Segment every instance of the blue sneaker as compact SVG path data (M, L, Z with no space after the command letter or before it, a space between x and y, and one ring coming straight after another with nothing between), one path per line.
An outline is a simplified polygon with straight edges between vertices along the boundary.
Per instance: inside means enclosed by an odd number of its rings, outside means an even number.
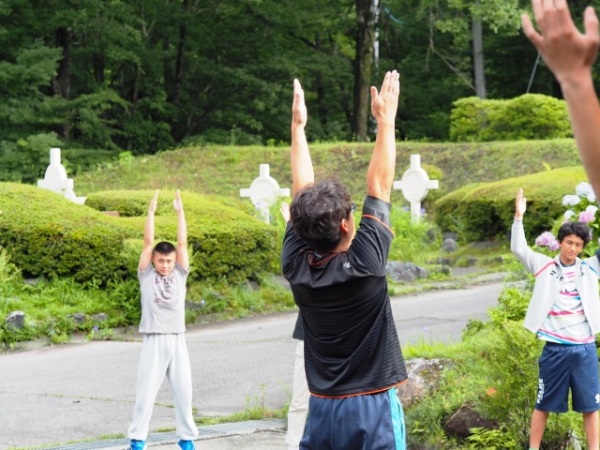
M178 442L178 446L183 450L195 450L194 442L190 440L179 440Z
M146 446L146 444L144 440L138 440L132 439L130 445L130 450L144 450Z

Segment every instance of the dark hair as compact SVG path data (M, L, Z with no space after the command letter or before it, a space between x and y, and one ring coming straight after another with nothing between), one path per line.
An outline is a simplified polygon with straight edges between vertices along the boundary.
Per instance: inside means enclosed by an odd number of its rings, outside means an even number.
M168 255L174 252L176 252L176 248L175 247L172 243L164 241L163 241L156 244L153 250L153 254L158 253L164 255Z
M308 245L312 249L318 252L325 253L334 249L339 243L341 239L341 231L340 227L342 220L349 217L353 206L350 200L350 196L345 186L334 178L329 178L317 183L306 186L297 193L290 206L290 217L295 231Z
M570 235L574 235L582 239L584 243L583 245L584 247L589 243L590 239L590 229L585 223L577 221L568 221L564 223L559 227L557 238L558 242L562 242L565 237Z

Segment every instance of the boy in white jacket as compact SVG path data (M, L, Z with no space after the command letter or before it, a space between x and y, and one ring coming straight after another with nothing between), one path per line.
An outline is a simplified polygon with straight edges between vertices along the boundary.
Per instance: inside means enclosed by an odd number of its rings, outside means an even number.
M597 56L600 44L599 21L594 9L589 5L585 10L583 19L584 33L580 32L573 21L566 0L531 0L537 31L527 13L522 16L523 30L559 83L563 97L567 103L574 134L583 164L597 197L600 198L600 107L592 76L592 68ZM536 275L535 289L525 323L525 327L537 333L544 325L543 321L549 314L548 303L558 300L557 294L546 295L556 291L560 281L565 280L562 267L563 259L563 246L565 257L571 261L575 253L575 286L581 299L582 316L592 336L599 332L598 263L596 257L581 261L577 256L587 241L577 234L562 234L560 255L553 260L531 251L527 247L521 221L526 205L521 190L517 197L517 205L511 247L528 269ZM589 449L598 450L599 433L598 404L600 397L597 386L590 390L590 396L596 391L595 400L590 407L582 410ZM537 405L532 418L530 446L533 450L539 448L548 415L547 411ZM591 384L598 383L598 362L595 349L589 363L590 370L597 373L589 375ZM540 388L543 399L550 395L549 388L542 376L540 366ZM579 381L579 378L562 380L563 387L571 381ZM578 344L572 348L592 347L593 344Z
M524 326L546 342L539 363L538 393L531 423L530 438L530 450L539 450L549 412L559 413L568 411L568 395L571 390L573 410L583 414L584 425L589 450L599 450L599 429L600 385L598 375L598 357L595 344L595 336L600 330L600 299L598 285L599 261L597 255L581 260L578 256L590 240L590 230L583 222L565 222L558 231L559 254L554 258L532 251L527 244L522 221L526 208L526 199L521 188L516 196L515 215L511 237L511 250L535 277L534 291L525 318Z

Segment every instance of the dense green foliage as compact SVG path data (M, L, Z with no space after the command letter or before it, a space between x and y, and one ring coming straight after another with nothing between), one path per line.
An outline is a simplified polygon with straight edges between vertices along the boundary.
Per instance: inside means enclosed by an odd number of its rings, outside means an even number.
M27 276L70 277L79 282L90 282L104 286L111 282L134 278L143 234L145 214L152 191L123 191L99 193L90 196L89 206L76 205L60 196L45 190L25 185L2 183L0 187L0 245L6 249L15 265ZM280 240L277 230L252 217L235 201L221 201L185 191L182 195L187 214L188 242L191 249L192 279L217 281L224 279L236 284L248 279L256 279L264 272L273 272ZM175 191L164 191L161 196L156 218L156 240L176 241L176 218L172 206ZM133 217L111 217L91 209L114 210Z
M112 328L134 326L139 322L139 290L136 270L141 249L146 210L153 191L109 191L92 194L86 200L86 206L77 205L52 192L22 184L0 183L0 318L19 310L26 313L26 327L17 331L5 323L0 325L0 342L8 343L44 336L55 342L65 341L74 332L89 332L91 337L110 337ZM271 279L273 273L277 273L282 227L280 221L274 226L268 225L253 217L252 211L238 200L182 192L188 227L188 242L191 253L191 270L188 285L186 318L189 324L212 314L228 317L289 309L293 304L289 291ZM177 220L172 204L175 191L165 191L160 194L155 220L155 239L175 242ZM118 211L121 217L112 217L99 211Z
M191 264L194 268L190 279L215 281L225 279L235 284L251 279L256 279L263 273L276 271L276 263L279 252L281 239L276 229L254 218L239 201L208 197L182 191L188 231L188 241L191 251ZM141 238L143 234L143 226L148 203L153 191L107 191L90 195L89 206L101 210L122 212L124 216L137 216L130 218L125 217L121 220L137 231L136 237ZM176 218L172 205L174 191L161 191L155 222L155 239L176 242ZM141 240L135 253L139 254L141 247Z
M496 141L550 139L572 137L572 131L567 109L566 102L548 96L536 94L526 94L509 100L485 100L475 97L464 98L454 102L454 107L451 113L450 138L454 141Z
M519 30L519 13L530 4L525 0L470 2L461 1L399 0L381 1L377 20L357 20L357 3L350 0L315 0L275 1L241 0L168 2L152 0L98 2L94 0L82 0L77 7L58 1L4 0L0 5L1 47L0 82L0 180L33 182L43 174L48 147L108 152L115 160L120 150L142 155L183 145L188 146L216 143L229 145L276 144L288 141L292 79L301 79L310 113L309 139L316 141L362 140L375 134L370 121L367 136L355 136L358 92L364 92L366 83L378 86L385 71L395 68L402 73L402 94L397 126L400 140L444 140L448 138L452 102L475 93L472 73L470 24L473 17L482 21L485 70L488 96L494 99L509 99L525 93L537 53ZM538 67L529 92L560 96L551 73L542 65ZM377 31L379 51L368 68L360 53L360 37ZM581 5L574 4L573 17L581 18ZM359 77L371 72L370 80ZM70 168L85 167L73 162Z
M458 232L461 239L468 241L486 240L508 236L514 215L514 203L516 194L519 188L523 188L527 199L527 216L524 222L526 233L529 238L535 237L549 228L564 211L561 201L564 195L572 190L578 183L587 179L583 167L566 167L530 175L511 178L496 182L471 184L456 190L436 201L434 205L435 222L442 230Z
M497 449L516 450L528 447L530 417L533 411L538 380L538 370L537 361L541 353L542 343L531 333L524 328L522 323L533 288L533 276L525 272L515 261L511 280L500 295L498 306L490 310L490 322L472 321L465 331L462 342L450 351L443 349L436 354L420 355L427 357L451 357L452 363L445 372L439 388L422 402L408 409L406 417L409 446L423 445L427 448L462 450ZM571 412L564 414L550 414L542 448L556 450L567 448L567 441L573 436L584 438L581 415ZM467 405L497 424L493 430L471 430L472 434L465 442L446 436L442 426L445 420L460 408Z
M6 249L15 265L27 276L61 277L67 276L81 282L97 282L103 284L123 278L126 269L121 254L124 248L123 241L128 237L128 230L114 219L84 206L80 206L52 192L30 186L11 183L0 183L0 246Z
M49 280L41 278L24 283L21 273L11 260L6 250L0 248L0 317L6 318L13 311L22 311L25 315L25 326L20 329L14 328L4 321L0 325L0 349L8 349L16 342L46 337L51 343L62 343L68 341L74 333L84 333L88 339L107 339L118 338L119 330L135 330L140 320L139 284L136 279L109 283L103 287L93 283L80 284L67 277ZM293 303L289 289L267 278L259 279L259 289L227 282L214 283L193 281L188 282L188 295L186 303L186 324L243 316L250 314L270 313L291 308ZM128 261L135 266L139 255L135 253L136 260Z

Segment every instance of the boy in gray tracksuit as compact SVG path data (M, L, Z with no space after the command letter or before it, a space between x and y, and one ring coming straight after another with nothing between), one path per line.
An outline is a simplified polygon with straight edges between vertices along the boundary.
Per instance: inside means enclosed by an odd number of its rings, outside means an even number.
M525 327L546 343L539 361L539 372L537 400L532 417L530 435L530 449L536 450L540 447L549 412L559 413L568 411L568 394L571 389L573 411L582 412L589 450L599 450L599 429L600 387L598 377L598 359L595 343L595 336L600 330L600 299L598 286L599 262L597 255L581 260L578 256L590 239L590 231L586 224L579 222L565 222L558 231L559 254L554 258L535 252L528 247L524 231L522 219L526 209L526 201L521 188L516 196L515 215L511 237L511 250L524 265L535 277L534 289L524 322Z
M154 245L154 216L158 199L158 190L149 205L144 234L144 245L139 259L138 276L140 282L142 313L139 331L144 336L139 366L133 419L128 430L128 436L131 441L130 450L144 450L151 416L156 396L165 376L169 379L174 398L176 422L176 432L179 438L178 446L183 450L195 450L193 441L198 435L192 412L192 383L190 363L185 336L185 312L186 282L189 271L189 258L187 246L187 228L181 198L178 190L174 202L174 206L177 213L177 248L169 242L160 242Z

